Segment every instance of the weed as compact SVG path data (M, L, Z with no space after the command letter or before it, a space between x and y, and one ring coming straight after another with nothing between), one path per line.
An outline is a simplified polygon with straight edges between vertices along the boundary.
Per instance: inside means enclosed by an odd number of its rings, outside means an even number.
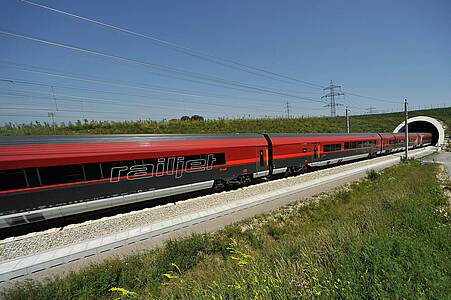
M112 298L115 300L124 299L137 298L138 296L138 294L134 292L130 291L127 290L123 288L113 287L114 288L110 288L109 291L114 292L116 292L120 294L120 297L116 298Z

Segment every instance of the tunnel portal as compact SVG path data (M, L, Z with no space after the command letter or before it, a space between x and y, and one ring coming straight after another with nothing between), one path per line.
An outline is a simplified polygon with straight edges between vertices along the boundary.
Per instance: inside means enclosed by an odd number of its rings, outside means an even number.
M416 116L418 117L409 118L408 121L409 128L409 132L427 132L432 133L433 136L432 141L432 145L441 146L444 142L445 135L444 133L445 131L442 124L436 119L430 117L424 116ZM404 121L397 126L393 132L396 133L401 132L405 132L405 126Z

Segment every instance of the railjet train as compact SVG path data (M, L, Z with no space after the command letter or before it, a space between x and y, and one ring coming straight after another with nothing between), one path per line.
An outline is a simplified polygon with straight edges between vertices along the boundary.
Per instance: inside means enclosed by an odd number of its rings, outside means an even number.
M228 185L249 183L256 178L270 177L275 174L294 174L302 172L311 167L322 166L404 150L405 144L404 134L381 133L337 134L234 134L212 135L101 135L79 136L28 136L0 138L0 228L13 226L118 206L131 203L211 188L219 190ZM409 148L428 146L432 140L431 133L409 133Z

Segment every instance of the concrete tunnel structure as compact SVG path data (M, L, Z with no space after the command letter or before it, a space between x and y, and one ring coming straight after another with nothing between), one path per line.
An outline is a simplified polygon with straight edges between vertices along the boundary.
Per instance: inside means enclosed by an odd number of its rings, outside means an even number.
M434 118L426 116L416 116L408 119L409 132L427 132L432 133L433 136L432 141L432 145L440 146L444 144L445 138L445 134L444 125L438 120ZM403 121L394 129L393 133L405 132L405 125Z

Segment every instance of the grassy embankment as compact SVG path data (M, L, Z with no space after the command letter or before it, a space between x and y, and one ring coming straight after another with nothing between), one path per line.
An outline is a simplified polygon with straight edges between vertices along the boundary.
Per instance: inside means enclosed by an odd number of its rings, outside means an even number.
M269 132L342 132L346 131L344 117L331 118L327 117L310 117L308 118L289 118L241 119L220 119L201 121L183 121L179 120L161 121L144 120L140 121L116 122L80 122L73 124L61 124L55 128L47 124L33 124L15 125L11 124L0 127L0 135L63 134L96 134L129 133L230 133ZM356 132L370 131L391 132L404 118L403 113L390 113L386 114L351 116L351 131ZM451 107L444 108L409 112L409 116L425 115L437 118L448 124L448 134L451 129Z
M86 269L62 279L53 279L44 284L27 283L17 287L2 295L6 299L70 299L113 298L178 299L182 298L201 299L276 299L311 298L374 299L384 298L399 299L446 299L451 295L451 268L450 203L440 183L447 179L448 190L451 186L447 176L441 182L437 179L438 165L423 165L413 160L386 170L381 174L369 173L368 179L339 189L332 193L311 199L308 205L298 203L284 207L270 214L257 217L229 226L217 233L198 235L169 242L165 247L125 258L112 260ZM121 291L109 291L113 287L126 289Z

